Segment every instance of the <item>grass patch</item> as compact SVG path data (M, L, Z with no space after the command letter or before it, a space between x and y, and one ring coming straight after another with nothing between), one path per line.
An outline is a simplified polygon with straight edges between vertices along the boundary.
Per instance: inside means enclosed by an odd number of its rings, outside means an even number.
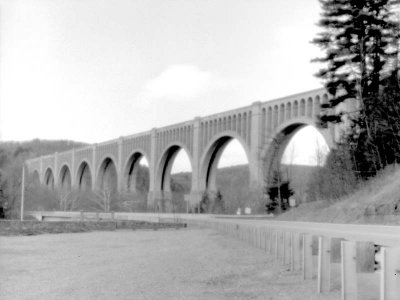
M335 201L318 201L301 204L297 207L286 212L276 218L280 220L312 221L317 222L348 223L362 223L393 224L400 225L400 168L397 166L389 166L375 177L361 184L359 189L352 194Z
M86 221L82 222L64 221L51 222L8 220L0 220L0 236L28 235L48 234L85 232L94 231L112 231L120 229L144 230L172 229L177 229L186 227L186 225L181 223L153 223L141 221Z

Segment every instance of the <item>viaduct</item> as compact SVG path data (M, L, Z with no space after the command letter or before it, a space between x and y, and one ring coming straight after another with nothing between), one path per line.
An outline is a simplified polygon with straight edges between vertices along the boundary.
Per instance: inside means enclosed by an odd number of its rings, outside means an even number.
M168 204L171 197L170 182L170 174L174 159L181 148L185 150L191 163L192 171L192 178L190 199L191 205L199 202L203 191L216 191L216 171L219 159L226 145L233 139L237 139L244 149L248 159L250 175L250 187L254 189L260 188L270 178L275 165L280 162L285 148L293 135L304 126L316 125L321 103L328 102L328 93L323 89L319 89L265 102L255 102L248 106L204 117L197 117L191 120L161 128L154 128L149 131L104 142L73 150L36 158L26 161L28 172L42 184L50 188L65 189L104 189L109 183L112 176L118 191L134 191L137 167L141 158L145 157L148 161L150 182L148 197L148 207L168 211ZM340 134L340 127L331 125L326 128L317 128L325 139L329 147L333 147Z

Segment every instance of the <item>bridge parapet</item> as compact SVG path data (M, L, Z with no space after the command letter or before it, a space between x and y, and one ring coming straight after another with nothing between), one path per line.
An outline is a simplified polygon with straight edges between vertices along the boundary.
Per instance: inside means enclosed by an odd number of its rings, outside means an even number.
M177 143L183 146L188 153L189 157L193 155L193 129L194 131L193 121L189 121L175 124L165 127L156 129L156 137L157 143L156 156L156 160L158 160L162 154L163 154L167 147L174 143Z

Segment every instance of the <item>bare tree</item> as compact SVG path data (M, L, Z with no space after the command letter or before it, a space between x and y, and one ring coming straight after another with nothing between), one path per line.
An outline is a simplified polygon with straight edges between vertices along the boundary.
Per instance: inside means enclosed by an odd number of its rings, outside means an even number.
M110 212L111 197L112 195L111 189L110 189L106 187L104 189L97 191L94 192L93 195L90 200L97 205L100 209L107 213L108 212Z
M325 154L319 141L317 137L315 141L316 143L315 154L316 164L319 168L320 167L323 165L325 156L327 154Z
M59 199L59 209L63 211L70 211L77 210L78 208L78 196L76 191L72 190L64 190L62 191L61 191Z

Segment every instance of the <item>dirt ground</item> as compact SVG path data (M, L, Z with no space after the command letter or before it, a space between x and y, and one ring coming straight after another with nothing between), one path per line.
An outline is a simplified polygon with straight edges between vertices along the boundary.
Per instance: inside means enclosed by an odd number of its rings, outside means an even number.
M278 264L262 250L250 246L242 242L210 230L180 229L181 230L135 231L129 230L110 232L96 232L0 237L0 299L303 299L340 299L339 287L334 287L334 291L323 295L316 295L316 280L303 281L300 274L288 272L287 267Z

